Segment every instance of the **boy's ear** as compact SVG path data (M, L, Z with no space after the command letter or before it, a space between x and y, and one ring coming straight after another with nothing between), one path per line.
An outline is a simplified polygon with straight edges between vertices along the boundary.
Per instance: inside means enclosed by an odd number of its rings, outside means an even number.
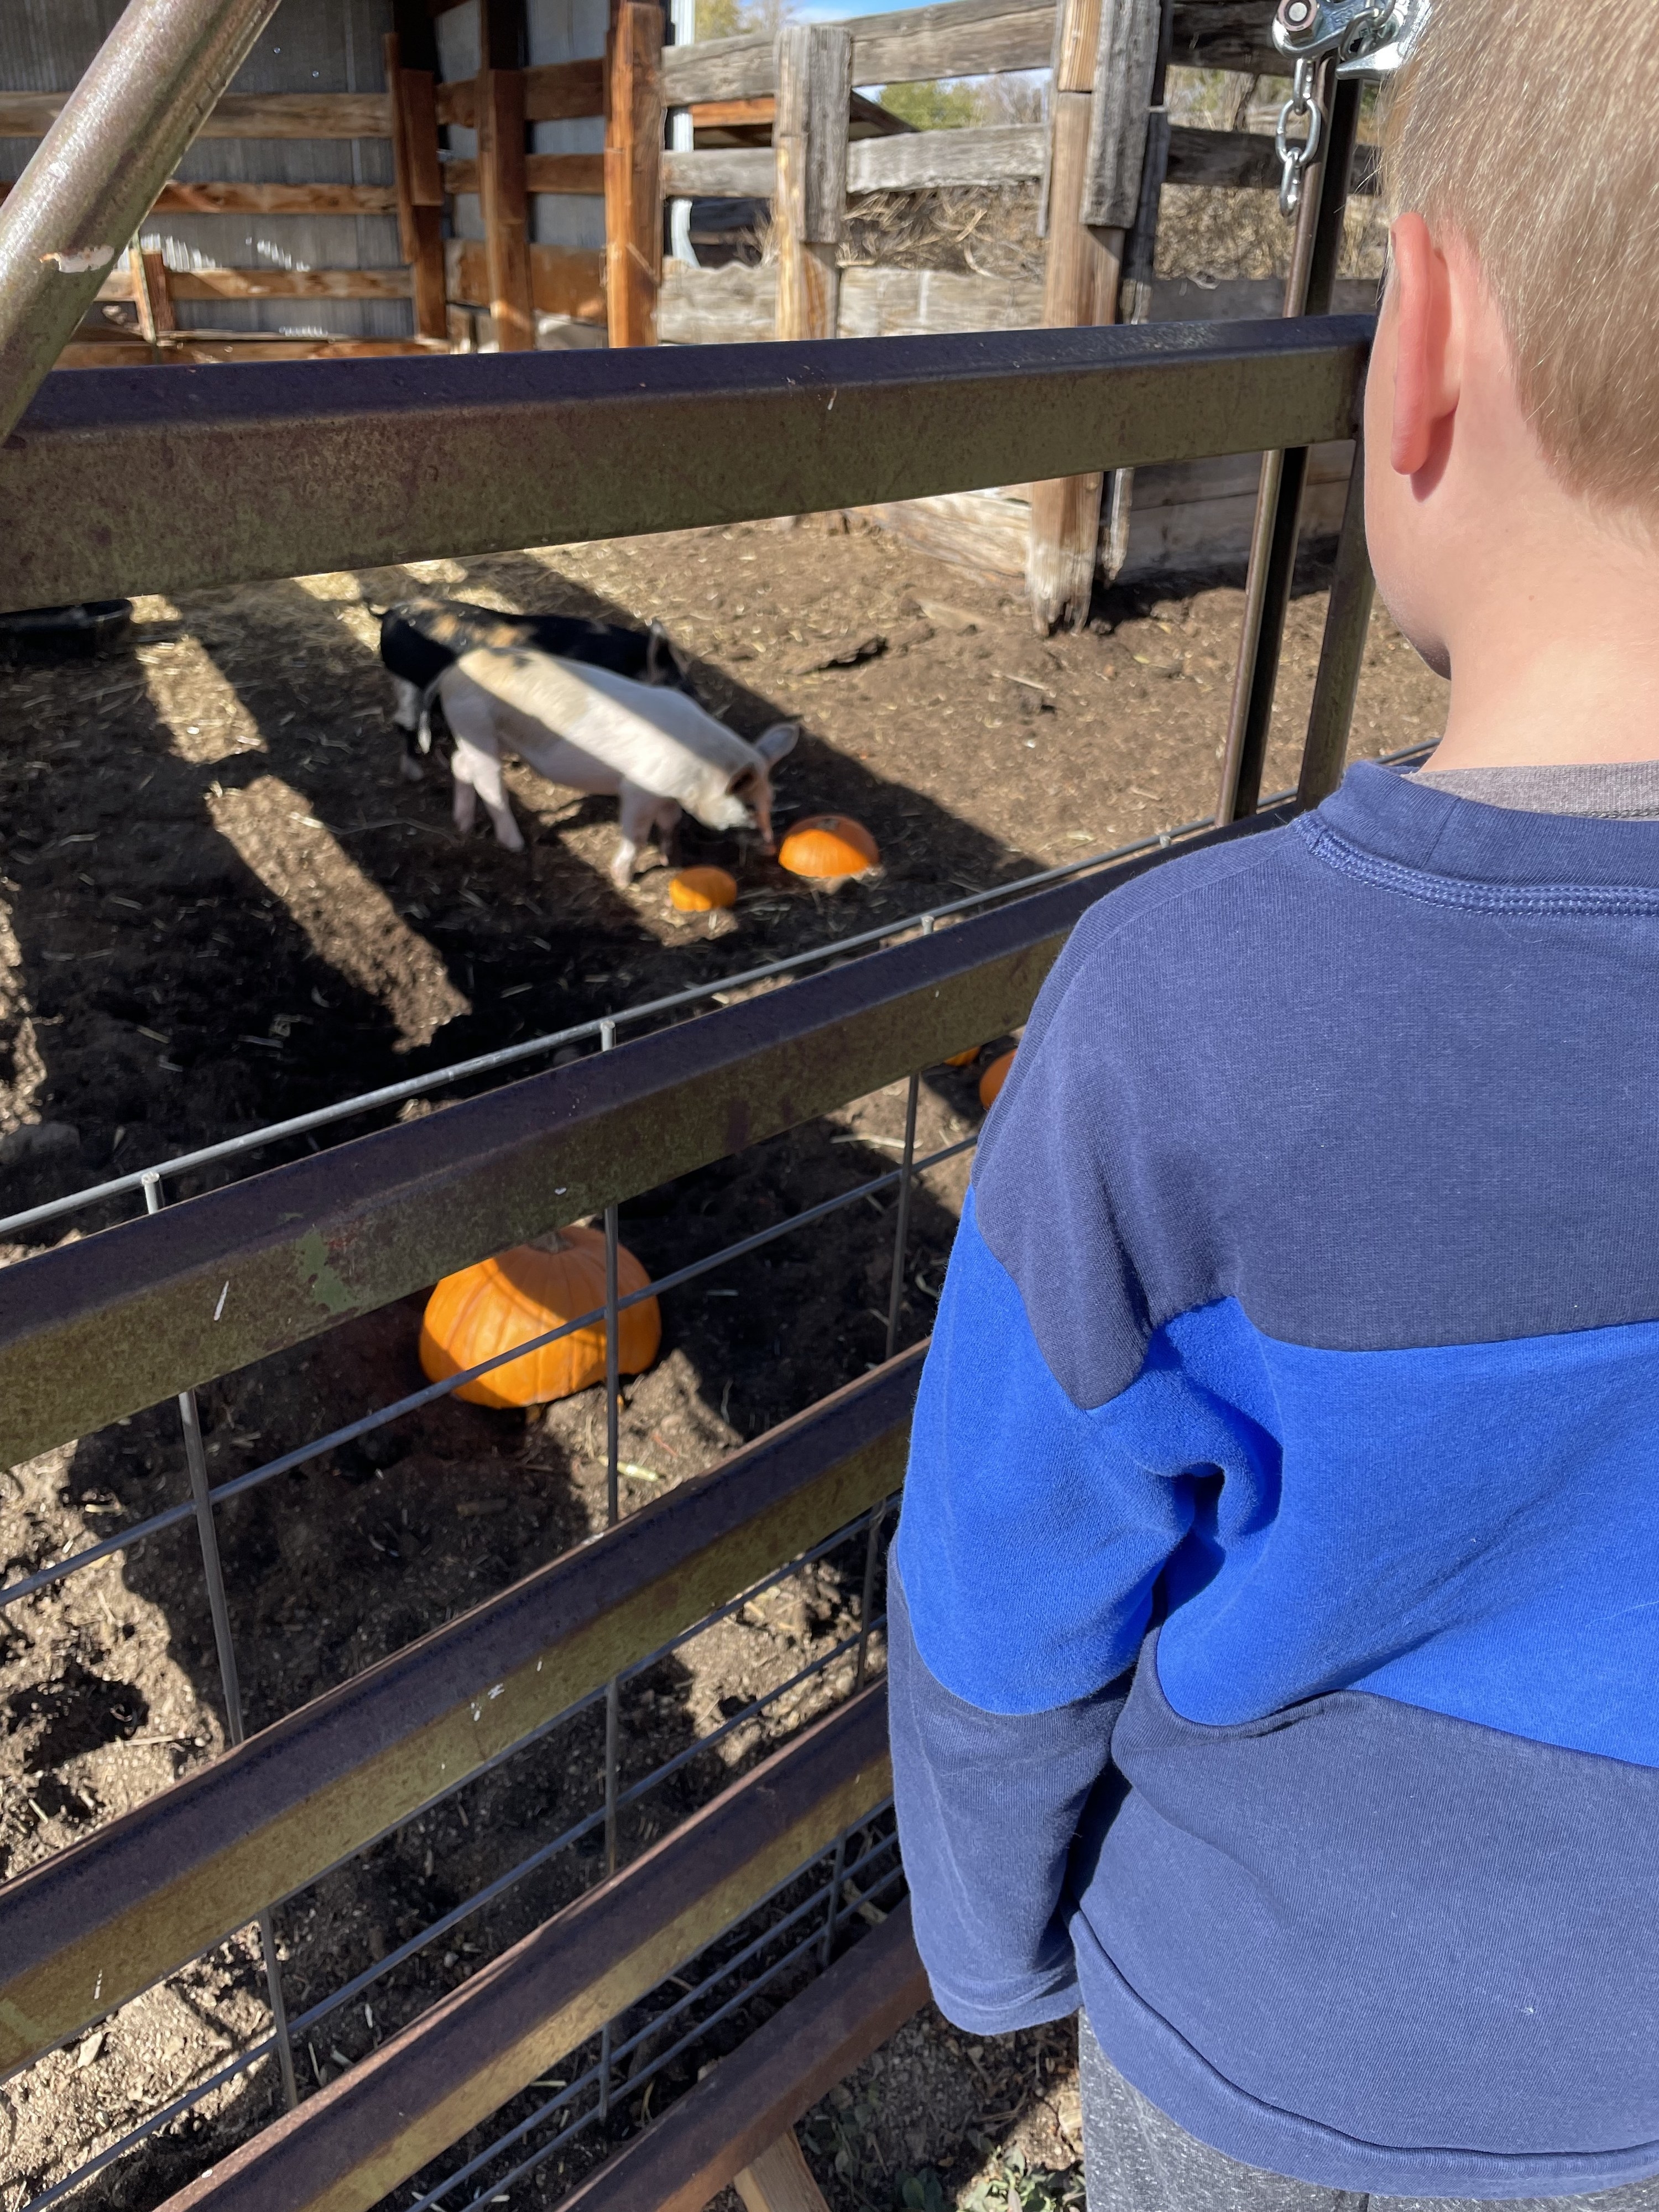
M1391 231L1392 279L1395 321L1395 361L1391 463L1399 474L1415 477L1443 452L1445 436L1461 398L1461 367L1456 356L1452 280L1446 257L1436 246L1423 216L1413 212L1401 216Z

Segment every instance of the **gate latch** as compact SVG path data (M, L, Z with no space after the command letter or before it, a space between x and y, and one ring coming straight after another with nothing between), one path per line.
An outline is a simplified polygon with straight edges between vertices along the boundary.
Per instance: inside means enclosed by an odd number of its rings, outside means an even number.
M1314 62L1334 53L1340 77L1382 77L1395 74L1412 58L1428 24L1433 0L1279 0L1273 28L1273 43L1280 53L1295 61Z

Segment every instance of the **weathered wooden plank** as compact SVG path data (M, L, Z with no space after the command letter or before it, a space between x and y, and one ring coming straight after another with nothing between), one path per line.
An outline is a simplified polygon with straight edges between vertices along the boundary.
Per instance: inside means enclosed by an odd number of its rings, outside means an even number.
M861 85L1048 68L1052 59L1054 15L1053 4L1010 5L1010 0L939 0L936 5L849 20L854 36L854 82ZM1174 59L1183 64L1261 75L1289 75L1289 65L1270 43L1271 11L1263 0L1176 0ZM665 95L670 105L750 99L776 90L772 40L761 33L668 48L665 55Z
M776 336L781 340L834 337L838 308L837 245L844 228L853 39L845 27L799 24L786 26L777 41L778 84L774 132L776 173L773 225L777 245Z
M549 1920L360 2063L168 2201L167 2212L369 2212L386 2194L650 1990L891 1793L884 1686L876 1686L793 1740L629 1867Z
M604 190L604 158L601 153L540 155L531 153L526 158L526 184L530 195L544 193L602 197ZM475 161L461 159L446 162L443 173L447 191L457 195L478 191L477 167Z
M850 1522L899 1487L921 1350L918 1347L798 1416L607 1532L258 1735L215 1762L0 1888L0 2074L125 2000L465 1778L716 1607Z
M1090 227L1083 218L1095 99L1076 81L1091 82L1103 23L1103 0L1066 0L1055 41L1055 89L1051 95L1051 148L1048 181L1048 246L1044 271L1043 324L1051 328L1111 324L1115 321L1125 228ZM1086 620L1095 574L1103 477L1092 471L1032 483L1027 592L1036 626L1044 634L1063 621L1076 628Z
M699 2212L757 2154L888 2039L928 2000L927 1981L913 1940L908 1899L897 1903L884 1921L712 2069L653 2126L625 2146L562 2201L562 2212Z
M261 267L257 269L205 268L168 272L171 289L175 300L202 301L272 298L397 299L410 297L410 277L408 269L282 270Z
M771 148L721 147L678 152L667 150L662 158L662 185L665 197L704 198L770 198L775 190L775 159Z
M442 223L445 190L439 148L434 72L402 66L397 33L386 38L386 76L393 116L393 151L403 251L410 269L416 332L434 341L446 338L447 321Z
M807 2164L793 2127L766 2146L748 2166L739 2170L732 2182L747 2212L830 2212L830 2207Z
M386 137L391 135L391 106L384 94L327 93L225 94L204 120L198 136L202 138L326 138ZM0 137L43 137L64 104L66 94L0 93Z
M525 70L526 118L532 122L602 116L605 111L603 58L594 57L559 64L534 65Z
M1103 0L1092 70L1091 131L1081 204L1083 222L1127 233L1134 225L1140 193L1148 127L1149 102L1158 42L1163 0Z
M532 243L528 249L532 301L537 312L569 315L577 319L601 323L605 319L605 255L599 251ZM446 241L449 298L459 302L485 308L489 303L487 256L482 241L452 240Z
M612 15L603 168L605 204L607 325L611 349L655 344L657 296L661 280L663 102L661 71L663 16L654 0L623 0Z
M1042 174L1044 133L1042 125L1010 125L929 131L902 137L866 139L850 144L848 152L848 189L855 191L998 183L1034 179Z

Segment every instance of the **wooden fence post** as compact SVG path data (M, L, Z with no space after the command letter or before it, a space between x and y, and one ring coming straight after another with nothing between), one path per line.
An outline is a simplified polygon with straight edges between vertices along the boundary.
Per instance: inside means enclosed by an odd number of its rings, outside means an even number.
M155 350L158 334L174 331L179 328L164 257L158 252L143 250L136 239L129 250L129 264L141 334Z
M621 0L612 19L606 71L605 173L607 317L611 347L654 344L662 256L661 163L664 110L662 76L663 17L655 0Z
M395 31L385 36L385 70L390 109L401 252L411 270L416 335L441 340L448 337L441 219L444 194L439 153L434 75L431 70L403 68L400 36Z
M527 238L526 125L522 58L522 0L483 0L480 7L481 65L475 82L478 177L492 318L496 347L501 351L534 349L536 338Z
M848 125L852 84L852 33L844 25L786 26L777 40L777 88L774 135L775 179L773 210L779 257L775 332L779 340L832 337L836 334L839 291L837 251L844 229Z
M1056 32L1043 317L1047 328L1115 323L1126 233L1133 224L1139 196L1150 81L1157 48L1158 8L1146 0L1063 0ZM1103 477L1099 472L1032 485L1027 577L1028 594L1036 627L1044 635L1062 621L1077 629L1087 617L1097 556Z

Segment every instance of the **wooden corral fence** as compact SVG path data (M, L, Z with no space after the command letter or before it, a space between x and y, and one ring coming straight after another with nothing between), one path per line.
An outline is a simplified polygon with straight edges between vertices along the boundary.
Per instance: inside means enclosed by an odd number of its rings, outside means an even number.
M1311 319L1185 330L1077 330L798 346L259 366L234 378L50 377L0 450L0 604L41 604L662 530L965 489L1009 470L1029 480L1345 439L1353 434L1370 328L1363 319ZM0 1462L18 1462L331 1329L509 1244L604 1209L1017 1026L1079 914L1154 852L605 1052L46 1252L0 1272ZM771 1571L876 1512L899 1480L918 1352L897 1358L590 1542L298 1711L0 1889L0 2068L29 2063L455 1789ZM179 2212L366 2212L573 2052L601 2048L581 2076L609 2106L612 2021L804 1870L830 1859L823 1953L857 1927L837 1916L848 1838L890 1794L881 1685L871 1684L183 2191ZM763 2203L768 2174L801 2179L789 2124L921 2002L923 1984L898 1910L581 2187L583 2212L689 2211L739 2172ZM1304 763L1304 802L1339 777L1370 596L1358 504L1351 502ZM1225 837L1256 827L1260 760L1242 776ZM481 2154L417 2201L424 2205L488 2165ZM198 1524L236 1507L205 1494Z
M381 91L227 94L203 126L206 141L383 141L392 155L390 184L287 184L173 179L151 216L251 215L279 236L285 218L395 214L400 258L385 268L169 266L161 251L132 246L99 295L124 320L88 319L62 357L64 366L266 359L591 342L625 345L1100 324L1207 311L1150 280L1159 198L1164 182L1266 190L1279 177L1272 139L1258 133L1170 126L1161 98L1169 64L1283 75L1260 0L968 0L665 49L655 0L617 0L602 54L531 67L526 0L477 0L478 68L444 79L433 21L456 1L392 0ZM1249 544L1249 488L1233 470L1200 468L1119 486L1102 547L1102 486L1079 478L1034 486L1008 479L915 514L880 502L877 517L927 547L998 575L1025 575L1041 621L1082 617L1096 573L1236 557ZM1048 250L1041 283L836 267L849 194L1042 181ZM1048 70L1053 85L1048 123L914 132L855 92L855 86ZM778 257L761 270L663 265L664 202L725 198L769 204ZM408 301L408 337L328 338L216 329L215 306L250 301ZM538 241L534 209L544 194L604 205L604 247ZM64 94L0 91L0 140L44 132ZM1318 456L1309 486L1310 521L1329 531L1339 520L1347 455ZM603 118L603 151L531 152L538 124ZM1276 313L1279 293L1264 285L1225 301L1226 313ZM665 151L665 116L688 112L698 144Z

